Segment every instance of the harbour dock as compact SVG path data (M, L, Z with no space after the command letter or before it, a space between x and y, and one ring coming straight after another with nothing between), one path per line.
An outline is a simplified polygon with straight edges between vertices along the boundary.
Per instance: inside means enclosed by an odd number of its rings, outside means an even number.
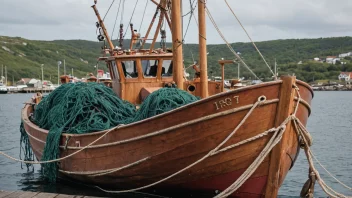
M28 87L22 88L12 87L8 87L8 93L34 93L38 92L45 93L49 93L53 91L55 89L50 87L40 88Z
M23 191L6 191L0 190L0 198L99 198L97 197L91 196L73 195L60 194L52 193L37 192Z

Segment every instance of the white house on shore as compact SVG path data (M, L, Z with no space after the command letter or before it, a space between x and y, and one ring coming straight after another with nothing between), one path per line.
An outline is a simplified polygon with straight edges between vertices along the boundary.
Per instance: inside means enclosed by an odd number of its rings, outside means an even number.
M352 52L347 52L349 53L345 53L339 54L339 58L344 58L350 56L352 56Z
M38 88L42 88L42 84L41 80L35 79L34 78L32 79L27 83L27 87Z
M340 58L338 58L335 56L327 56L326 59L326 63L331 64L336 64L336 61L340 61Z
M341 72L339 76L338 77L339 80L350 81L352 77L352 72Z

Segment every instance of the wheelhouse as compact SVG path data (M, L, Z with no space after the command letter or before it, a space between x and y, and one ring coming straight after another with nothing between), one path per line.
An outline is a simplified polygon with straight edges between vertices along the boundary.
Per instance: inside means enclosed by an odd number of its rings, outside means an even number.
M115 93L124 99L137 104L141 103L143 99L143 92L147 92L150 93L155 90L173 82L173 63L172 61L173 57L172 53L149 54L137 53L131 53L129 54L126 53L118 55L100 58L100 60L105 60L108 66L112 80Z

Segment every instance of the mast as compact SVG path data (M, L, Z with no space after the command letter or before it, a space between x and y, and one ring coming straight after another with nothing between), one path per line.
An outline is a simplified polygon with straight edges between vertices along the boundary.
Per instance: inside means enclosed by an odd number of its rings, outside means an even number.
M199 47L200 67L200 75L201 93L201 97L204 98L208 97L208 85L207 64L207 58L206 37L206 28L205 11L205 7L206 1L204 0L198 0L198 8L199 28Z
M181 6L181 1L183 0L173 0L172 3L172 31L173 51L173 78L179 89L183 89L183 57L182 50L183 46L182 43L182 35L181 14L181 10L180 12Z
M150 47L149 53L151 53L154 47L155 43L160 31L160 28L164 20L164 12L161 12L160 15L159 20L154 36L152 43ZM166 2L165 0L161 0L159 6L162 8L160 9L165 9Z
M7 66L5 64L5 86L7 86Z
M109 45L113 55L115 55L115 52L113 52L114 46L109 36L104 24L103 20L102 20L98 11L96 7L96 5L95 3L92 7L98 19L98 23L100 24L100 28L101 27Z
M42 79L42 83L43 85L44 77L43 70L44 64L41 64L41 69Z
M58 85L59 87L60 79L60 67L61 61L58 61Z
M240 63L238 63L238 81L240 78Z
M150 32L152 28L156 18L159 12L160 7L158 3L157 6L155 13L149 26L145 36L144 36L142 44L140 48L141 49L143 48L147 38L148 38Z

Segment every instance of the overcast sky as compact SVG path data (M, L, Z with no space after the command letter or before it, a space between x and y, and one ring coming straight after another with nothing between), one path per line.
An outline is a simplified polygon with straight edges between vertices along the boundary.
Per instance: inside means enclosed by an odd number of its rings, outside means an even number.
M272 40L294 38L312 38L325 37L352 36L352 0L237 0L228 0L233 9L244 25L254 41ZM75 39L96 40L96 17L91 7L93 0L1 0L0 7L0 35L11 36L17 36L29 39L40 40ZM248 42L249 40L233 16L223 0L207 0L207 6L227 40L231 42ZM115 0L113 5L105 20L109 32L111 35L119 4L121 0ZM135 29L139 29L145 5L147 0L139 0L132 21L135 25ZM207 17L207 39L208 43L214 44L223 42ZM141 31L142 36L145 33L155 10L155 5L149 1ZM194 19L192 19L188 33L185 38L186 43L198 43L197 26ZM126 0L123 18L123 22L126 26L131 16L132 11L137 0ZM98 8L100 13L103 17L113 0L98 0ZM121 18L121 11L120 11L115 29L114 38L118 35L118 28ZM189 12L189 0L183 0L184 13ZM184 17L184 26L188 23L189 15ZM125 38L130 38L128 33ZM171 36L167 34L169 41Z

